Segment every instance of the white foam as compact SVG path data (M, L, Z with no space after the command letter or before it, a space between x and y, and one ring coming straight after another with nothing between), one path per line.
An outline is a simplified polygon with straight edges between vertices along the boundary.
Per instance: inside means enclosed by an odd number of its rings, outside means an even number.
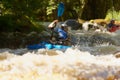
M36 52L29 52L23 55L16 55L9 58L7 58L0 60L0 80L49 80L72 80L80 78L87 79L87 80L90 79L92 80L93 78L96 80L101 79L105 79L112 78L116 76L119 80L120 79L119 72L120 68L119 70L120 65L119 62L120 62L120 58L117 58L113 55L112 54L108 55L101 55L97 56L91 55L91 53L85 51L85 52L79 50L75 48L75 49L68 48L65 52L64 52L57 50L58 55L43 55L44 50L42 49L40 49ZM13 54L9 54L8 56L9 56ZM3 52L2 54L4 55Z

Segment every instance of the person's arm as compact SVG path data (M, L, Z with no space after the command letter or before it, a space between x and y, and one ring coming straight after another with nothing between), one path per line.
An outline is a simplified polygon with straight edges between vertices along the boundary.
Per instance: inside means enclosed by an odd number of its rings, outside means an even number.
M54 20L53 22L48 25L48 28L54 28L58 22L58 20Z

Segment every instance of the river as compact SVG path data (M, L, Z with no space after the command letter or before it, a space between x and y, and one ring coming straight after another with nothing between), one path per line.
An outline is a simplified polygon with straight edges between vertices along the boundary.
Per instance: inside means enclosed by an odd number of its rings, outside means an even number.
M100 33L88 32L84 33L81 31L72 31L71 34L72 41L73 45L72 47L65 50L66 51L56 50L55 49L51 50L45 49L29 50L25 48L17 49L11 50L13 49L0 49L0 80L120 80L120 56L116 57L116 53L119 54L120 54L120 31L118 31L114 33Z

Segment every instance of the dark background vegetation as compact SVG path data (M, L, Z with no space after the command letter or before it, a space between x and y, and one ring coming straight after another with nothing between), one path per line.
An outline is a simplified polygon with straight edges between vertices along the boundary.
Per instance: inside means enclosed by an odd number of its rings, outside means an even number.
M11 48L26 47L26 45L39 42L39 40L42 40L42 36L40 36L36 35L39 31L39 33L43 31L45 29L43 25L42 26L42 22L50 22L57 18L57 8L59 3L62 2L63 2L65 6L65 10L63 15L59 18L61 20L59 21L64 21L68 19L80 19L84 20L99 19L110 19L115 18L120 20L118 16L120 8L119 6L120 4L120 0L0 0L0 48L7 48L5 47ZM37 33L32 35L33 36L28 36L25 34L23 33L29 33L34 31L37 32ZM20 32L20 34L18 33L15 32ZM43 35L42 33L41 35Z
M79 18L84 20L97 19L105 19L105 18L108 13L108 11L118 11L119 13L120 6L119 8L120 2L120 0L1 0L0 3L0 31L3 32L9 32L18 31L25 32L38 31L38 32L43 30L44 28L43 29L42 25L39 25L35 22L49 22L55 19L57 19L57 8L58 4L62 1L65 5L65 10L64 14L60 18L61 21L64 21L68 19L77 19Z

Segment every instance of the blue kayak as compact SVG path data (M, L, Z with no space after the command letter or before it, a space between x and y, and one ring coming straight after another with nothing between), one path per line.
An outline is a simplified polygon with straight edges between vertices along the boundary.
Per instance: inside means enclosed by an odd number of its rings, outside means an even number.
M38 44L29 45L28 44L27 49L31 50L40 49L44 49L42 48L47 49L51 49L64 50L71 47L71 46L60 45L48 43L49 42L42 42Z

